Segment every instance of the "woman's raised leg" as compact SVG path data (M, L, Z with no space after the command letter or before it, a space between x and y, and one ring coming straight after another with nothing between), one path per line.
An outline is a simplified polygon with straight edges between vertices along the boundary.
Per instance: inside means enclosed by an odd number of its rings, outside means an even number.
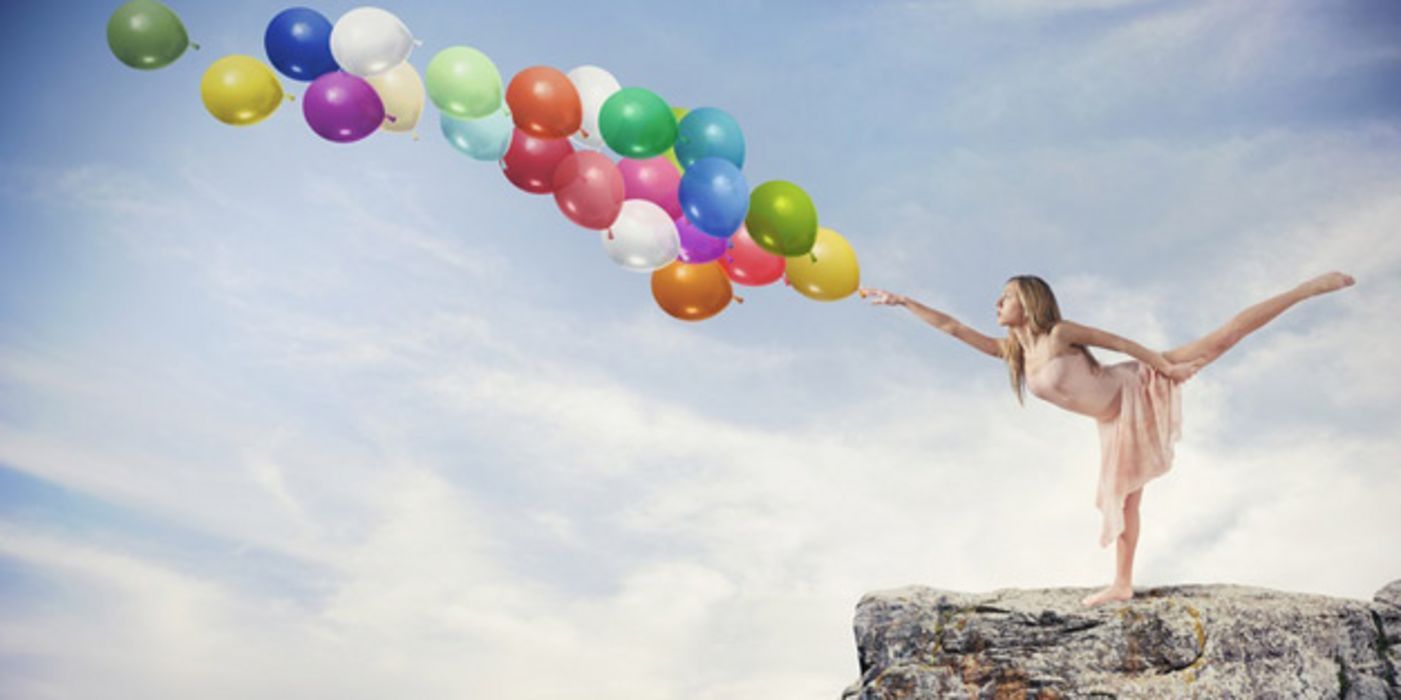
M1165 352L1164 356L1169 362L1180 363L1203 359L1203 366L1215 360L1249 334L1257 330L1295 304L1313 296L1334 291L1356 283L1352 277L1340 272L1330 272L1305 282L1290 290L1267 299L1242 311L1221 327L1201 338L1180 347Z

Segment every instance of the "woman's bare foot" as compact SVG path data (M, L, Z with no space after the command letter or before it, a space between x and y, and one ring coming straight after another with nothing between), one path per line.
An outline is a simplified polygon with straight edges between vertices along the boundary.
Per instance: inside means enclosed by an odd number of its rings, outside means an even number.
M1299 288L1309 296L1313 296L1335 291L1354 284L1355 278L1340 272L1334 271L1316 277L1301 284Z
M1118 584L1112 584L1097 593L1082 598L1082 606L1087 607L1092 607L1108 601L1123 601L1131 599L1133 594L1131 586L1121 586Z

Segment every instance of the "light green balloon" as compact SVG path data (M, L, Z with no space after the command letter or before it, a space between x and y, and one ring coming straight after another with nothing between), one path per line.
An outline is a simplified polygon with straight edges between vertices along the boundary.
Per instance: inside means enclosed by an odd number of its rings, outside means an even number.
M474 48L463 46L454 46L438 52L430 62L425 73L426 89L432 101L439 109L453 117L461 119L477 119L490 115L498 110L502 103L502 79L497 67L485 54Z
M125 64L134 68L149 70L165 66L173 62L191 45L184 26L178 16L166 6L155 0L131 0L115 10L108 21L107 32L109 46L115 56Z

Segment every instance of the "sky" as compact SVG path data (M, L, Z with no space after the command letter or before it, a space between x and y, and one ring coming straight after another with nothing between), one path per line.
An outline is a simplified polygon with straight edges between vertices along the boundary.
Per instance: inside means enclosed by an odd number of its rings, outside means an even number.
M0 697L446 697L679 699L835 697L859 675L851 619L863 594L913 584L956 590L1103 586L1113 574L1113 550L1097 547L1098 436L1092 420L1011 392L1004 366L896 309L852 299L818 303L779 285L736 290L746 300L701 323L673 320L650 297L649 277L612 264L597 236L444 142L430 103L414 138L386 132L349 145L320 140L291 101L258 125L230 128L203 110L198 79L218 56L263 53L262 35L277 3L171 3L200 47L160 71L133 71L110 55L104 29L116 2L6 4L0 41L15 99L0 118L0 644ZM1228 583L1363 599L1399 576L1401 373L1392 365L1401 336L1401 8L1391 2L1020 0L842 3L429 3L386 4L422 42L408 60L420 71L447 46L478 47L509 77L526 67L596 65L679 106L724 108L745 130L748 181L792 180L812 195L822 225L840 232L857 251L863 284L903 293L996 335L994 303L1007 277L1037 273L1054 287L1064 316L1164 351L1206 334L1247 306L1330 269L1352 273L1356 287L1301 303L1183 384L1184 430L1172 471L1144 488L1136 586ZM333 21L356 5L314 5ZM1097 348L1102 363L1129 359Z

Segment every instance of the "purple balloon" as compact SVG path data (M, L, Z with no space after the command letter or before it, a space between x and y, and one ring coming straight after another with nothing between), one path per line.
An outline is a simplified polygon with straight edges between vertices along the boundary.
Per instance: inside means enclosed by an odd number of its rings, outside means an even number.
M386 117L382 101L371 85L362 78L342 71L335 71L318 76L310 85L303 96L303 111L307 122L318 135L333 142L352 142L368 136L380 127Z
M695 264L713 261L721 257L727 249L730 239L726 237L719 237L708 234L696 227L686 217L682 216L676 219L676 225L680 240L681 249L678 259L685 263Z

